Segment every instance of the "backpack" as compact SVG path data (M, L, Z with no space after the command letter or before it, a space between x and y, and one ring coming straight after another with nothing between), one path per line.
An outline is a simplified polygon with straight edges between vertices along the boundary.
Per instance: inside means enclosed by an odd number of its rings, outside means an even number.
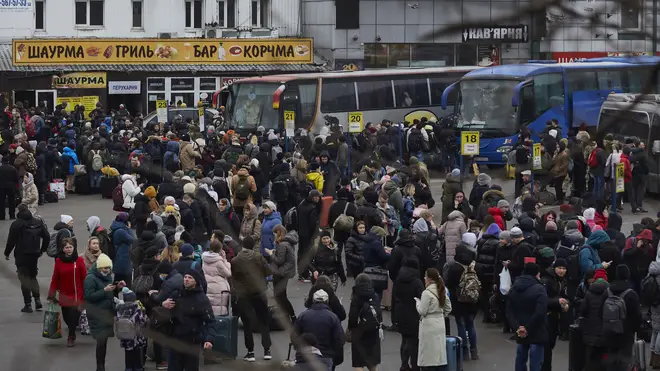
M368 299L370 300L364 302L358 314L358 325L362 331L368 332L375 331L380 329L380 322L378 319L378 315L375 306L375 304L372 299Z
M174 169L178 169L179 165L179 160L177 154L176 154L172 152L170 156L166 156L165 161L165 167L169 170Z
M598 162L597 155L598 151L602 149L599 148L595 148L591 153L589 156L588 161L588 166L592 168L594 168L598 166Z
M41 247L42 229L42 225L38 223L30 223L23 228L20 238L21 243L21 247L26 248L25 253L32 254L39 254Z
M347 201L344 209L341 215L339 215L333 224L333 228L337 231L345 232L349 232L352 230L354 223L354 217L346 214L348 206L349 206L349 202Z
M29 138L33 138L36 134L36 129L35 120L34 122L31 118L30 120L26 120L26 134L27 134Z
M458 302L468 304L474 304L478 302L481 288L481 284L477 275L477 274L472 266L464 266L464 271L461 276L459 283L459 287Z
M141 274L134 279L132 283L132 290L137 294L144 294L148 293L148 291L152 289L154 284L154 279L153 275Z
M416 128L411 128L408 137L408 149L410 153L414 153L419 152L423 150L423 144L424 140L422 134L420 130Z
M122 183L120 182L114 189L112 192L113 208L114 211L125 211L124 206L123 208L124 200L122 187Z
M660 286L657 281L657 276L649 274L641 281L641 290L640 294L641 300L644 305L655 306L660 305Z
M137 327L134 320L133 315L129 316L128 314L121 314L121 311L118 311L118 317L115 323L115 332L119 340L133 340L137 337L138 333Z
M91 168L95 171L100 171L103 167L103 160L100 154L100 150L95 150L97 151L92 151L93 154Z
M231 195L230 194L229 188L225 179L218 179L214 180L212 185L213 189L217 194L218 195L218 199L227 198Z
M278 202L282 202L288 200L289 188L289 183L285 180L275 180L272 185L271 193L273 201Z
M25 166L27 171L33 174L37 171L37 167L36 160L33 154L28 152Z
M239 175L239 179L236 185L235 189L234 194L237 200L244 201L248 200L250 195L250 187L248 177L244 175Z
M59 252L59 241L61 240L60 236L61 236L65 230L69 233L69 237L71 237L71 233L66 227L55 232L51 233L49 243L46 252L47 256L52 257L50 258L55 258Z
M298 216L297 207L291 207L293 208L289 209L285 215L284 220L284 224L287 229L297 229L298 225Z
M604 302L602 312L603 330L606 335L620 335L624 333L624 325L627 315L627 311L625 302L623 298L624 298L626 294L632 291L632 289L627 289L618 296L613 294L613 292L608 288L607 293L607 297Z
M580 254L581 246L574 245L569 247L570 246L565 246L560 243L557 249L556 254L557 258L562 258L566 260L567 264L567 270L566 277L568 282L579 283L582 278L579 262L580 258L579 259Z

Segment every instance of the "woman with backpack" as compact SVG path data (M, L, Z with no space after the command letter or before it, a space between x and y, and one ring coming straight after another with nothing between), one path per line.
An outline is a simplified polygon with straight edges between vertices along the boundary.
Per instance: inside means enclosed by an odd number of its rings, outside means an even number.
M365 273L359 273L355 280L355 284L352 289L351 299L348 318L347 337L350 336L351 341L352 361L352 367L356 369L363 369L367 368L370 371L377 371L379 363L381 363L382 315L381 307L378 305L379 299L373 288L371 279Z
M75 250L73 240L66 237L63 241L63 249L56 257L55 264L48 294L48 301L51 303L58 302L62 310L62 317L68 328L67 347L71 347L75 346L76 330L80 315L80 309L83 305L84 283L87 274L87 270L83 257L79 256Z

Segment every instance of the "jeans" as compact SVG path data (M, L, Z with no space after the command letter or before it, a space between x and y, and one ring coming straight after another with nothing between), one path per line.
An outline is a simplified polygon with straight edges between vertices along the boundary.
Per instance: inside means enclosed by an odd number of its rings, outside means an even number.
M199 371L199 355L192 355L188 353L181 353L170 349L168 361L168 371Z
M660 332L658 331L653 331L651 340L650 344L650 348L652 352L656 354L660 354Z
M100 188L101 178L102 173L99 171L91 171L90 173L89 171L90 177L90 187L93 191L93 189L98 189Z
M129 350L125 350L125 367L126 371L137 371L143 369L143 365L142 348L136 348Z
M414 336L407 336L401 335L401 341L400 350L401 364L402 368L410 366L414 370L418 370L417 362L418 358L418 338Z
M273 285L274 297L279 308L283 312L290 317L295 317L295 311L290 301L287 296L287 290L288 278L273 278Z
M602 199L604 196L604 189L605 183L604 176L593 176L593 189L592 194L595 200L596 199Z
M248 296L239 298L237 303L240 311L240 316L244 326L244 338L245 346L249 352L254 352L254 343L253 330L254 326L260 326L262 345L265 350L270 349L271 345L270 330L270 317L267 302L267 298L262 294ZM252 317L252 310L256 316Z
M468 341L470 349L477 349L477 339L476 332L474 324L474 320L475 316L471 314L455 315L455 319L457 327L458 336L460 336L462 340L463 347L467 347Z
M634 189L634 199L635 203L634 208L642 208L643 201L645 196L646 190L647 176L643 176L641 177L637 177L633 179Z
M76 338L76 330L80 317L81 313L78 308L79 307L61 307L62 314L62 318L68 328L68 337L74 339Z
M515 367L515 371L528 371L527 363L529 358L529 371L540 371L543 362L544 350L544 346L541 344L518 344L516 351Z

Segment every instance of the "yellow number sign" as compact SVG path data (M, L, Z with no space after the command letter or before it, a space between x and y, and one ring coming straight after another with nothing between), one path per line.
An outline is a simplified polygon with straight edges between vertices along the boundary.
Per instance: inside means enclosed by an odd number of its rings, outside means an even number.
M285 129L286 135L290 137L295 135L295 111L287 110L285 111L284 112L284 117Z
M156 103L156 108L167 108L167 101L165 100L157 100Z
M477 131L463 131L461 134L461 155L478 155L479 151L480 143L479 145L480 133Z
M533 146L533 169L536 170L541 170L542 168L541 144L539 143L534 143Z
M625 190L625 184L624 180L625 176L625 167L624 163L620 163L616 165L616 193L623 193Z
M160 123L164 123L168 122L167 107L167 101L165 100L157 100L156 103L157 118Z
M361 112L350 112L348 115L348 124L349 122L348 129L349 133L358 133L362 132L363 128L363 113Z

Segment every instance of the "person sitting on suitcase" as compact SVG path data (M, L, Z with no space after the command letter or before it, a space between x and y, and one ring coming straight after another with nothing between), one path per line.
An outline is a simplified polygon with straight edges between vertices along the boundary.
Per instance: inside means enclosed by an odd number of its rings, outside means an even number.
M294 330L291 335L292 343L299 344L298 335L309 333L313 334L318 340L316 347L321 353L323 358L322 363L326 365L328 371L332 371L333 360L337 358L338 353L343 353L343 347L345 340L345 335L340 321L336 314L331 311L329 305L329 294L323 289L316 291L313 295L313 304L306 310L300 314L294 324Z

